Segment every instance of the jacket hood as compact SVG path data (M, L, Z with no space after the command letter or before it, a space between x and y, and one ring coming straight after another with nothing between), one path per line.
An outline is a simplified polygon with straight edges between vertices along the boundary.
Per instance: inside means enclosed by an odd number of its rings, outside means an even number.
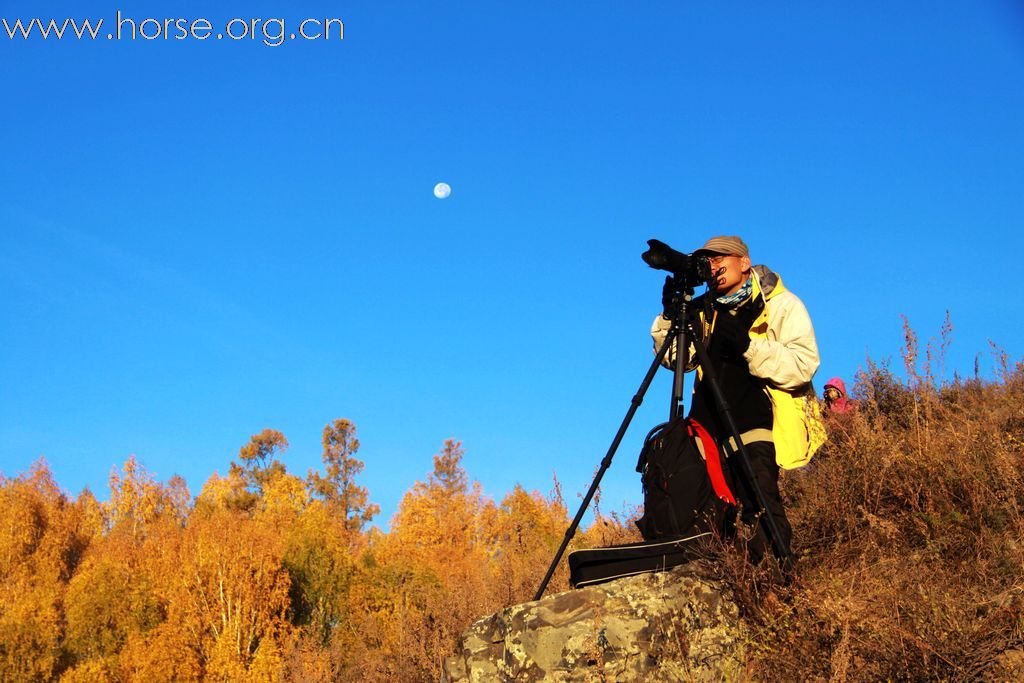
M829 387L833 387L840 391L843 397L846 397L847 393L844 381L838 377L834 377L828 381L825 385L825 389L828 389Z
M781 277L765 265L759 264L752 267L752 271L756 278L757 283L764 298L769 299L785 290Z

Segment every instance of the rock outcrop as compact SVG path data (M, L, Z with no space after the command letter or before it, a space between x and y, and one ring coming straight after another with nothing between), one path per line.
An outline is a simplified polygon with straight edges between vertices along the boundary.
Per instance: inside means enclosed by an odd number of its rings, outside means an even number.
M740 679L743 668L743 634L737 607L723 586L708 577L707 565L694 563L663 572L645 574L545 597L539 601L513 606L474 623L464 634L457 655L446 660L443 679L451 683L495 681L712 681Z

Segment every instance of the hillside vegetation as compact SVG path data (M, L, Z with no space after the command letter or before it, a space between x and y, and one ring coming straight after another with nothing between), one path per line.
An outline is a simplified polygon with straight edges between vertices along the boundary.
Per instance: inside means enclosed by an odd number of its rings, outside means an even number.
M4 681L377 680L434 680L461 632L477 617L531 598L569 521L558 486L547 496L517 488L495 502L464 472L460 444L449 440L434 457L433 470L406 493L387 533L368 526L378 510L356 479L361 471L355 425L338 419L324 428L323 470L301 477L289 472L279 457L288 444L281 433L266 429L242 447L226 476L214 475L194 498L180 478L158 483L131 458L111 476L109 502L101 503L87 490L74 498L61 491L44 461L0 486L0 676ZM830 441L810 465L783 478L799 558L798 579L786 588L773 583L734 553L723 554L721 574L738 596L750 628L748 672L752 680L976 679L993 673L1024 641L1024 366L1002 359L997 378L938 382L926 362L919 368L915 339L908 330L907 380L871 363L857 380L858 411L828 419ZM574 545L596 546L637 538L628 515L598 514ZM567 589L564 562L549 591Z
M460 633L477 617L530 598L567 525L567 512L558 490L547 496L517 488L495 503L464 472L460 443L448 440L434 459L433 470L406 493L387 533L366 526L378 511L356 479L364 465L354 456L359 447L353 423L338 419L324 428L324 468L301 478L289 473L279 457L288 444L283 434L269 429L253 436L225 476L213 475L194 499L180 478L158 483L132 458L110 476L110 501L101 504L88 490L73 498L61 491L43 460L22 476L0 482L0 680L122 681L433 680ZM610 529L625 534L626 523L600 516L596 525L576 542L595 544L611 542ZM555 577L551 590L567 589L564 567Z
M1024 676L1024 429L1024 366L996 352L999 367L994 382L976 378L942 383L933 378L934 346L919 363L916 339L908 328L904 359L908 379L900 382L888 369L872 364L858 377L859 411L828 420L830 440L809 467L791 474L785 480L799 561L799 580L790 588L769 587L740 562L726 568L744 600L748 619L755 625L751 674L757 680L943 680L1016 679L1006 675L1016 665L1016 676Z

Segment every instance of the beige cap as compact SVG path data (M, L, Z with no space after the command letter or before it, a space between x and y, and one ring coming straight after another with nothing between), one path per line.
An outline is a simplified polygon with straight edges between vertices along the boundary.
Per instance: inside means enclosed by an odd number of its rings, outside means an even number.
M749 257L749 251L747 246L743 240L738 236L717 236L710 239L699 249L694 252L695 254L706 253L711 253L729 255L735 255L743 257Z

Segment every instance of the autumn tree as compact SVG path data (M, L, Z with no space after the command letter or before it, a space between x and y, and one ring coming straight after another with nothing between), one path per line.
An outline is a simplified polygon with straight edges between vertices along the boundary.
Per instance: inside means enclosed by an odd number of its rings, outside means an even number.
M161 572L167 595L168 621L176 626L175 632L189 650L197 653L206 677L211 680L276 679L283 668L283 651L293 629L287 620L290 580L282 561L284 542L281 532L269 525L261 524L241 510L216 509L192 518L173 552L165 553Z
M428 475L426 482L416 482L400 503L399 510L392 523L392 535L406 545L406 551L412 551L426 561L443 557L463 555L475 545L478 509L482 498L476 487L470 492L467 475L461 463L464 452L460 442L448 438L433 459L434 468Z
M158 562L175 544L191 511L190 495L183 479L176 475L164 484L159 481L131 456L119 470L115 469L110 476L110 500L102 506L107 523L105 534L93 541L77 571L70 581L64 603L65 632L64 645L72 669L65 673L69 680L101 680L105 677L117 678L124 667L125 651L139 653L139 643L154 640L153 631L161 632L160 642L170 642L165 624L168 599ZM80 498L83 511L87 512L96 504L92 495L85 491ZM182 667L176 665L174 679L188 679ZM176 661L187 662L188 658L178 654ZM142 666L155 676L155 668ZM129 666L130 671L138 669L137 663Z
M308 640L318 649L328 643L336 630L347 630L351 628L347 612L347 602L355 566L350 534L344 527L344 522L321 501L315 501L287 529L283 562L291 581L291 621L302 628Z
M503 604L513 604L531 599L562 538L568 523L567 511L557 487L555 493L546 497L536 491L528 492L517 484L486 521L493 586L500 590L499 597ZM565 563L561 562L556 578L556 585L565 585Z
M449 439L433 457L433 468L405 494L388 532L366 526L380 510L357 480L363 469L355 425L341 418L326 425L322 434L324 468L301 479L289 473L278 457L288 444L281 432L263 429L242 448L226 476L212 475L193 504L184 481L177 476L162 484L133 457L111 473L109 500L101 502L86 489L74 502L58 489L44 462L17 479L0 479L0 680L120 681L425 680L435 677L439 660L450 653L463 629L473 620L532 592L567 521L561 496L548 497L516 487L497 506L465 472L461 442Z
M322 438L323 452L322 457L325 467L324 475L310 470L308 478L310 486L314 493L327 503L329 508L340 515L348 532L357 532L379 512L379 506L369 502L369 493L367 489L358 485L354 479L364 470L364 463L355 457L360 445L354 424L347 419L337 419L324 427Z
M249 490L241 469L233 464L227 475L223 476L215 472L205 482L195 501L194 514L207 515L218 509L231 509L248 511L255 507L256 495Z
M107 519L111 529L121 526L128 527L133 535L144 533L146 526L158 520L184 522L191 503L191 497L183 478L176 475L169 480L167 485L162 485L131 455L119 471L115 467L109 478L111 497L106 507Z
M83 509L71 503L56 484L45 461L39 459L28 473L15 479L0 478L0 584L0 677L5 681L33 681L53 678L63 664L61 606L67 585L91 539Z
M231 462L229 477L239 478L244 483L248 495L241 495L236 505L243 509L251 509L262 496L267 485L273 478L286 472L286 468L277 456L288 448L289 444L284 434L277 430L267 428L251 436L249 442L239 450L239 463Z
M433 457L434 468L428 477L428 486L436 488L447 497L466 493L468 484L468 476L461 464L464 453L461 442L451 439L446 439L440 452Z
M132 633L146 631L158 625L164 618L162 608L154 592L151 578L141 565L143 554L141 544L136 544L128 534L115 534L96 544L83 564L69 584L64 606L66 623L65 645L74 663L79 664L94 660L101 662L116 662L121 649Z
M105 508L87 486L80 493L74 501L74 506L77 510L81 523L81 530L85 537L91 539L99 538L106 529L107 517Z
M292 621L303 628L298 657L304 664L292 674L299 678L309 678L311 662L320 667L326 660L335 676L352 661L357 639L348 608L357 556L363 543L360 530L379 510L378 506L368 502L369 492L355 482L364 465L355 456L359 446L355 425L348 420L338 419L326 425L322 434L324 473L310 471L307 478L308 490L315 498L288 529L284 561L292 582ZM338 655L318 660L317 652L328 646Z
M424 482L417 482L401 501L390 532L373 554L375 584L368 592L377 602L370 607L370 622L365 631L375 634L375 655L384 659L405 656L411 658L415 671L389 670L393 677L429 678L431 663L450 650L459 634L474 617L485 613L494 605L488 585L487 550L482 522L491 503L484 499L478 484L470 485L467 473L461 463L464 452L460 442L448 439L433 459L434 466Z

